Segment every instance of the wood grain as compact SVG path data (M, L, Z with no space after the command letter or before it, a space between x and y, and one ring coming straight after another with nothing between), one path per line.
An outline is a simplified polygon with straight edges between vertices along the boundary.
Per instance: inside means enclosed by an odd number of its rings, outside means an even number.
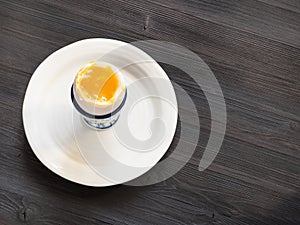
M300 83L300 3L296 0L241 0L190 0L186 1L174 0L68 0L62 1L38 0L34 1L0 0L0 108L1 112L0 125L0 225L26 224L35 225L47 224L194 224L300 224ZM34 155L26 139L22 123L22 104L27 85L35 68L52 52L72 42L91 37L105 37L129 42L137 40L155 39L173 42L185 46L199 55L212 69L222 88L227 105L228 121L225 139L220 152L211 166L203 172L198 172L198 164L208 140L211 120L207 101L203 93L192 78L177 68L162 64L170 79L185 89L196 105L201 123L200 136L196 151L187 165L173 177L156 185L138 188L123 185L107 188L93 188L81 186L65 180L45 168ZM179 126L167 155L175 148L181 134ZM178 103L184 113L190 113L182 101ZM195 131L193 124L188 124L191 133ZM188 143L190 138L187 134L183 138Z

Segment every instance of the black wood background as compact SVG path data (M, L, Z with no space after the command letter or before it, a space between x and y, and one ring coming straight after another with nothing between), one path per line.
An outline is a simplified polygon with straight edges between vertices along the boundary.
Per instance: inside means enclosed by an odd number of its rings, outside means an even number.
M1 111L0 126L1 159L0 164L0 225L25 224L35 225L52 224L61 225L88 224L272 224L300 224L300 196L299 192L300 148L300 0L294 0L119 0L67 0L63 1L47 0L32 1L0 0L0 107ZM228 119L227 133L221 151L211 166L202 173L196 169L208 139L210 127L210 113L206 99L193 80L181 71L168 65L162 65L172 80L181 85L190 95L197 106L201 127L201 134L197 149L189 163L173 177L162 183L145 187L133 187L121 185L107 188L91 188L72 183L54 174L41 164L33 153L26 139L22 123L22 104L26 87L35 68L52 52L72 42L91 37L105 37L129 42L137 40L153 39L169 41L185 46L195 52L211 67L223 90L227 105ZM178 131L174 140L180 136ZM174 142L169 151L175 146Z

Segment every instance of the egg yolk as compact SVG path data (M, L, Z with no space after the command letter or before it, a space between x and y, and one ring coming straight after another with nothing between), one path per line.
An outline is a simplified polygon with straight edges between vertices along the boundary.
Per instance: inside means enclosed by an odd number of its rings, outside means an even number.
M90 63L79 71L76 77L76 85L80 93L84 99L88 98L89 100L101 102L101 103L106 102L110 102L110 103L114 101L114 96L119 86L119 81L118 77L111 67L111 66L102 67L94 63Z

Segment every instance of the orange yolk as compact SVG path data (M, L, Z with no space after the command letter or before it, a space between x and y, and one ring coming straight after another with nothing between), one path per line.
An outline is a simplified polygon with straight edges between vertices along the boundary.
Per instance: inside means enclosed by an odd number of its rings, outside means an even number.
M101 102L114 102L114 96L119 86L119 80L116 74L110 66L103 67L99 66L94 63L90 63L79 71L76 77L76 86L79 90L79 91L83 98L87 98L90 100Z

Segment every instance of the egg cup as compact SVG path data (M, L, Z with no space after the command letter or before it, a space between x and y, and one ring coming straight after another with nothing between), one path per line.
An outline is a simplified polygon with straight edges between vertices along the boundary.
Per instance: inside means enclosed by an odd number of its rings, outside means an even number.
M85 124L89 127L98 130L103 130L113 126L118 120L120 116L120 112L124 105L126 101L127 95L127 89L122 75L118 69L112 65L108 63L104 62L92 62L92 64L96 64L98 66L105 67L110 66L118 78L119 85L118 86L113 97L114 101L108 101L100 102L97 100L93 100L84 98L80 91L77 87L81 85L77 81L77 74L73 84L71 88L71 98L73 105L77 111L82 117ZM90 62L87 66L91 64Z
M120 104L114 110L109 113L101 115L93 114L90 113L83 109L80 105L77 100L77 98L80 98L73 84L71 88L71 99L73 104L75 108L79 113L82 116L83 120L87 126L93 129L99 130L103 130L112 127L118 120L120 116L120 112L124 105L126 101L127 95L127 89L125 89L125 91L124 96Z

